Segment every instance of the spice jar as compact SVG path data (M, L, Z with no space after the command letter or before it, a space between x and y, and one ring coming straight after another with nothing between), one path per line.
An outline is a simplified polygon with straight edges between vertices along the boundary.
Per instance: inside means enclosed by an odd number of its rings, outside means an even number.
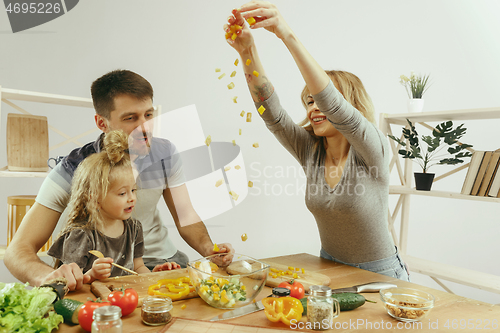
M122 329L121 310L118 306L103 306L105 307L100 307L94 310L93 315L93 321L91 327L91 333L122 333Z
M314 285L309 288L310 295L307 300L307 319L312 325L312 329L317 330L325 330L331 328L333 324L333 319L339 315L339 301L332 297L332 291L330 287L326 286Z
M172 300L167 297L146 297L143 301L141 312L142 321L148 325L155 326L162 325L166 324L170 322L172 318L170 311L172 308Z

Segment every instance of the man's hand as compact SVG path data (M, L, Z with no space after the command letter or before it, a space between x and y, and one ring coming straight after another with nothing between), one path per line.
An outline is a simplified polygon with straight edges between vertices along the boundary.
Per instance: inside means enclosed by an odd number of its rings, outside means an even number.
M154 266L153 272L163 271L176 269L180 269L181 267L180 265L174 262L168 262Z
M220 251L216 252L214 251L213 247L208 251L209 255L220 254L226 254L228 255L224 255L218 256L212 260L213 262L219 266L223 266L223 267L227 266L232 262L234 250L230 243L222 243L217 245Z
M64 277L67 281L67 286L70 291L77 290L81 289L84 283L89 283L92 278L88 275L84 275L81 270L79 266L75 263L65 264L61 265L58 269L47 275L44 279L41 284L47 281L60 277Z

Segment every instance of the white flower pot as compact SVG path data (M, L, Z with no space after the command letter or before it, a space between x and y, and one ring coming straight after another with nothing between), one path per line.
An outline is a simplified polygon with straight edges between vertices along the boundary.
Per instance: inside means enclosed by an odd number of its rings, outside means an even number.
M424 100L422 99L415 98L413 99L409 99L408 102L408 111L411 113L422 112L424 104Z

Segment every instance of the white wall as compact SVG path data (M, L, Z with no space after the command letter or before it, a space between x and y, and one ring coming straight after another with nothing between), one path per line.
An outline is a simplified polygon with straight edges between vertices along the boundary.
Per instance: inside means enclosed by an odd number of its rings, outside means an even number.
M167 111L195 103L205 132L215 141L236 141L241 145L247 168L247 175L256 185L241 205L206 222L214 242L231 242L238 251L258 258L304 252L318 255L320 247L315 221L306 208L300 188L304 183L297 164L266 129L257 116L252 123L244 123L238 114L243 110L255 112L241 70L232 64L238 55L225 43L222 27L231 9L240 3L233 1L177 1L83 0L69 13L51 22L24 32L12 34L5 11L0 10L0 85L7 88L90 97L89 87L92 81L104 73L117 68L132 69L147 78L155 89L155 101ZM414 71L431 74L432 85L425 96L425 111L489 107L499 106L500 48L498 41L500 2L493 0L430 0L412 1L390 0L314 1L276 0L280 10L308 49L324 68L348 70L358 75L364 83L374 102L378 113L406 113L407 94L399 83L399 75ZM434 198L412 197L411 223L408 253L441 262L500 275L498 233L500 204ZM298 97L304 83L286 49L277 38L265 31L255 31L255 37L268 75L274 84L283 104L297 122L305 115ZM92 112L20 103L34 113L48 115L51 124L68 127L68 131L93 128ZM499 148L498 122L467 121L468 133L462 140L482 150ZM7 216L6 196L18 194L36 194L42 180L1 178L0 216ZM454 285L452 289L460 295L500 304L500 295ZM436 189L460 190L465 175L462 171L452 178L435 184ZM168 219L173 241L193 259L198 255L181 240L172 222ZM235 89L228 92L229 79L217 80L216 66L228 74L236 68ZM413 282L439 288L430 278L413 274ZM0 130L4 139L6 114L13 111L3 104ZM0 144L0 165L6 165L6 147ZM52 154L57 155L66 153L75 146L65 146ZM433 169L438 174L446 172L448 168L438 166ZM55 134L51 134L51 144L62 139ZM12 279L3 269L0 280ZM0 230L6 229L6 219L0 219ZM280 193L287 184L291 195ZM248 233L248 241L242 242L239 236ZM251 148L254 141L259 141L260 149ZM272 176L259 175L265 168ZM244 130L242 137L237 136L238 127ZM161 205L162 213L168 217L168 211ZM7 242L3 231L0 244ZM92 135L81 140L90 141L96 136ZM230 98L239 96L237 105Z

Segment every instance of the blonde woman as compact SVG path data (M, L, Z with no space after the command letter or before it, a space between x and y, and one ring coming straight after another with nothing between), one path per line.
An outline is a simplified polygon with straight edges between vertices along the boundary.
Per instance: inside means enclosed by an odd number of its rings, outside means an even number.
M111 131L104 137L104 150L88 157L78 166L72 182L71 197L69 205L70 212L67 224L59 237L49 250L48 254L56 259L56 268L63 264L76 263L89 278L85 279L87 283L112 276L124 275L128 273L110 264L114 262L139 273L149 273L150 271L144 264L142 257L144 252L144 245L142 227L140 222L130 217L136 203L136 190L135 177L128 153L128 137L123 131ZM156 266L153 271L168 270L181 267L174 262L168 262ZM106 256L100 259L89 253L89 250L98 250Z
M228 38L228 42L239 54L244 64L250 59L250 66L243 65L250 92L257 108L265 107L262 118L269 129L302 166L307 176L306 205L314 216L318 225L321 243L320 257L404 280L409 280L407 271L388 232L387 214L388 210L389 158L387 140L374 124L372 103L361 82L354 74L341 71L324 71L307 51L282 17L276 6L268 2L252 1L233 11L224 29L227 34L233 24L244 27L236 32L238 36L235 40ZM306 83L302 96L302 102L307 111L306 125L301 126L294 123L281 105L273 86L267 76L257 53L251 30L262 28L272 32L285 44L295 61ZM257 22L250 27L244 22L252 16ZM255 70L260 75L253 75Z

